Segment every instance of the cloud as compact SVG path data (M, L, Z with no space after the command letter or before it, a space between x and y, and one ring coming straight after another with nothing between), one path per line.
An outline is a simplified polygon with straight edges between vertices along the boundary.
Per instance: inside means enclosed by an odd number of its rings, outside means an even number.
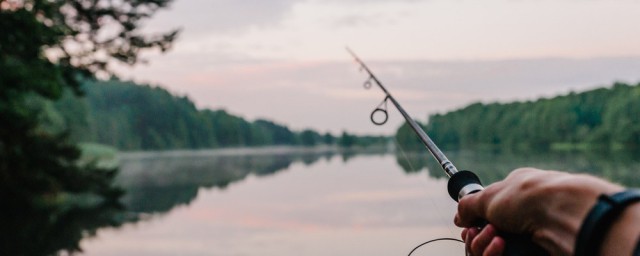
M638 5L632 1L623 1L619 4L597 1L561 1L538 3L526 1L488 0L481 3L465 1L400 1L382 0L348 1L326 0L279 0L269 1L247 0L243 1L223 0L183 0L174 2L171 10L162 12L147 25L148 30L161 31L178 26L185 28L174 51L183 54L206 54L215 57L219 55L259 59L304 60L340 60L343 55L341 49L346 43L376 58L388 60L395 59L411 60L430 59L446 60L459 59L511 59L516 58L625 56L640 54L637 47L640 37L630 32L636 30L635 24L640 20L634 11Z
M556 58L507 60L497 61L466 61L432 62L426 61L404 62L394 62L381 64L378 72L383 74L385 78L391 82L404 85L409 88L440 91L444 95L451 92L464 92L475 95L480 100L508 100L538 97L548 95L552 95L573 90L581 90L609 84L616 80L636 82L640 77L636 72L640 66L640 57L622 57L620 58L600 58L578 59Z
M637 1L622 1L616 4L600 1L562 1L540 2L497 0L478 2L463 1L315 0L234 1L230 0L182 0L174 2L171 11L163 11L147 28L160 31L179 25L184 26L184 33L173 50L165 56L149 56L151 65L122 70L124 77L160 84L179 94L191 96L199 107L225 108L249 118L268 118L300 128L310 127L338 132L343 129L361 132L392 133L403 120L390 112L389 126L373 127L368 120L369 113L383 97L379 91L361 89L366 76L358 71L343 47L348 44L361 55L411 114L425 120L427 114L451 110L473 102L525 100L608 85L617 80L636 82L640 79L640 52L637 47L640 37L630 31L637 31ZM612 58L602 58L598 56L624 56Z
M224 108L251 119L266 118L290 125L296 129L312 127L321 131L331 131L337 133L344 129L364 133L393 133L403 120L394 110L390 111L389 125L379 127L371 125L368 119L370 113L385 96L377 89L365 90L362 85L367 76L359 71L353 62L341 61L318 62L304 61L240 61L227 64L208 64L204 57L201 61L191 62L187 59L180 63L162 60L155 63L153 68L140 68L135 71L138 78L157 81L172 91L187 95L194 100L199 107ZM640 82L640 57L618 58L562 59L558 58L505 60L501 61L376 61L368 62L369 66L410 114L424 121L429 114L451 110L479 101L485 102L527 100L567 93L571 91L582 91L601 86L609 86L615 81Z
M232 33L237 32L252 26L263 26L278 23L292 7L297 2L301 2L301 0L271 0L267 1L259 0L183 0L179 1L174 1L168 10L160 13L149 25L150 29L160 29L177 25L185 27L191 33Z

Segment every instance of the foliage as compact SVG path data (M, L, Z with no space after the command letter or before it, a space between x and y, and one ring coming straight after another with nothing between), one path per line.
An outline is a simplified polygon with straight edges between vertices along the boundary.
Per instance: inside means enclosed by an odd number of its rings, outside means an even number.
M84 142L93 142L113 146L123 150L151 150L184 149L276 145L291 145L314 146L323 144L332 145L336 143L336 138L330 133L321 134L316 131L309 129L298 132L291 130L284 125L261 119L251 122L222 110L197 109L189 98L173 95L164 89L111 78L107 81L87 80L81 87L86 97L78 98L69 93L65 94L63 99L53 104L39 103L48 108L47 115L43 115L43 123L47 124L47 129L56 130L70 129L73 140ZM363 147L386 143L386 137L378 136L353 136L353 143Z
M598 148L604 149L623 148L638 148L640 144L640 84L633 86L617 82L610 88L602 88L580 93L573 93L548 99L541 99L534 102L516 102L504 104L493 103L489 104L475 103L464 108L444 114L436 114L429 117L427 132L436 143L447 149L478 147L545 150L552 148L565 148L569 145L582 145L567 148ZM413 148L413 141L405 138L413 136L412 132L405 125L397 131L396 136L399 142Z
M2 231L13 235L9 238L4 238L0 254L4 255L53 253L61 248L71 251L78 250L78 242L50 247L38 247L37 240L28 245L45 251L36 252L11 250L7 247L19 248L35 236L44 235L55 237L54 233L41 233L56 230L56 216L44 214L41 222L34 226L21 220L27 212L37 214L50 211L55 205L71 207L72 201L60 198L100 197L100 207L113 204L122 192L111 184L117 170L100 168L93 165L79 166L80 150L68 140L67 135L44 124L42 118L51 107L51 103L37 104L42 98L53 102L60 98L65 90L81 94L78 78L109 73L111 63L118 62L133 65L139 61L138 57L140 50L151 49L168 50L178 31L156 36L145 36L137 30L139 23L167 5L169 0L110 1L106 0L0 0L0 89L0 175L0 199L3 203L3 221L12 224ZM49 120L49 124L58 125L62 119L58 116Z
M357 138L356 137L355 135L350 134L345 131L344 130L341 136L338 141L338 145L342 147L347 148L353 147L356 143Z
M64 249L68 251L81 251L79 241L88 235L94 235L98 229L107 226L116 227L126 222L135 220L125 215L120 206L106 203L92 203L88 205L79 205L75 203L64 207L42 207L38 209L28 208L3 208L2 216L5 222L0 236L0 247L3 255L59 255L59 250ZM64 201L78 201L75 197ZM93 201L89 198L80 199L84 201Z
M396 143L402 147L402 150L413 151L417 151L422 150L425 148L419 138L408 124L406 122L401 126L399 127L394 137ZM418 123L424 130L425 128L423 124Z
M329 133L325 133L322 138L322 141L324 144L331 145L335 143L336 139L333 135Z
M113 78L107 81L86 81L82 87L86 94L85 98L68 97L57 103L55 112L64 117L66 126L76 140L95 142L112 146L125 150L193 149L238 146L283 145L291 145L298 144L298 135L282 125L266 120L258 120L251 122L222 110L198 110L190 98L174 96L164 89L147 85L138 85L134 83ZM83 104L67 104L66 101L81 101ZM319 139L314 136L310 143L315 144ZM86 114L74 116L78 112Z
M389 141L389 137L385 136L364 135L363 135L361 136L356 136L356 145L362 148L365 148L375 146L387 146L387 145Z
M299 134L301 144L307 146L313 146L322 141L322 136L317 132L312 130L306 129L308 130L304 130Z

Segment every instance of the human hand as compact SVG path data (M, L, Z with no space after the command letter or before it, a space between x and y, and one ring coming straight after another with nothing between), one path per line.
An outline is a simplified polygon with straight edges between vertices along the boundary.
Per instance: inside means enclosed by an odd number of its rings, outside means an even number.
M533 241L541 246L552 255L572 255L576 236L582 221L601 193L609 194L620 191L622 187L588 175L572 174L554 171L544 171L531 168L522 168L514 171L504 180L486 187L484 191L466 196L460 200L457 214L454 221L457 226L469 228L463 231L463 237L472 255L501 255L505 242L498 234L497 230L517 234L531 234ZM487 220L490 224L481 231L473 227L480 220Z
M497 235L497 232L494 227L490 223L481 229L474 227L468 228L464 228L461 234L462 238L465 242L466 246L466 251L472 255L493 256L501 256L505 248L505 240L501 237Z

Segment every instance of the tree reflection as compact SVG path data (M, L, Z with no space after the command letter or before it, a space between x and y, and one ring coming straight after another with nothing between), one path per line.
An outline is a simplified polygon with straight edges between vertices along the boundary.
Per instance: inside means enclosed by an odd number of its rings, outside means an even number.
M242 181L252 174L258 177L268 176L288 169L293 163L300 162L306 165L312 165L322 158L330 160L334 153L326 151L319 152L302 150L301 152L273 153L266 151L256 154L221 154L199 151L176 153L147 153L124 155L121 161L120 171L114 182L127 192L120 202L110 202L87 195L69 195L64 199L64 203L42 203L37 209L30 205L13 205L6 201L0 214L3 224L0 233L0 255L54 255L64 251L70 253L81 252L80 242L83 238L95 236L98 229L108 227L118 227L128 223L142 221L144 216L163 214L178 206L190 204L197 196L200 189L214 188L225 189L231 184Z
M337 152L333 150L309 151L302 150L298 152L246 154L229 154L212 156L195 151L191 153L170 155L162 154L158 155L150 154L125 157L121 160L121 171L116 180L128 193L124 196L123 202L129 211L136 213L153 214L159 214L167 212L177 206L190 204L197 196L200 189L209 188L225 189L231 184L242 181L251 175L258 177L269 176L288 169L292 164L299 162L307 166L313 165L323 158L329 161ZM379 150L371 150L364 152L340 152L343 162L358 155L385 154Z
M424 154L423 152L396 152L395 157L396 155L396 163L407 173L418 173L422 171L427 165L428 161L434 161L429 153ZM439 177L434 173L429 176L435 177Z
M333 153L323 152L297 152L299 153L206 156L198 155L186 155L126 157L122 161L121 172L117 179L117 183L124 187L127 192L123 200L128 210L137 213L154 214L165 213L177 206L190 204L197 196L200 188L213 188L224 189L231 184L242 181L252 174L257 177L268 176L286 170L295 162L300 162L306 165L312 165L323 157L330 159Z
M191 204L202 189L225 189L250 177L266 177L288 170L296 163L308 166L318 163L319 159L332 160L336 155L344 161L365 155L380 155L384 152L328 151L312 151L284 152L264 150L252 154L232 152L227 154L205 151L127 154L122 157L120 171L115 182L127 192L121 202L104 202L85 197L73 198L73 204L58 204L34 209L23 206L6 205L0 213L4 223L1 236L2 255L49 255L64 250L72 252L80 251L79 243L81 239L95 235L98 229L106 227L117 227L146 219L141 217L162 215L179 206ZM640 186L640 177L637 173L640 163L635 152L603 153L599 152L579 153L562 152L546 153L460 151L446 153L459 169L469 168L477 173L486 184L502 179L513 169L524 166L591 173L630 186ZM444 173L427 152L399 152L394 155L399 166L407 173L416 174L425 171L432 178L445 178Z
M2 229L0 236L2 255L51 255L62 250L69 252L81 251L79 244L82 237L93 236L100 227L117 227L128 221L135 220L134 216L127 215L120 204L106 202L93 206L81 206L59 205L52 207L35 208L26 206L5 205L0 215L3 221Z
M640 186L640 176L638 172L640 168L640 161L637 157L640 152L628 151L607 151L601 152L597 151L585 152L502 152L480 151L457 151L455 152L447 152L447 156L461 170L466 169L476 172L483 182L487 184L503 179L514 169L522 167L533 167L545 169L587 173L620 183L626 186L636 187ZM404 154L396 154L396 162L406 173L419 172L426 169L430 177L439 178L444 178L445 174L435 160L426 152L412 152Z

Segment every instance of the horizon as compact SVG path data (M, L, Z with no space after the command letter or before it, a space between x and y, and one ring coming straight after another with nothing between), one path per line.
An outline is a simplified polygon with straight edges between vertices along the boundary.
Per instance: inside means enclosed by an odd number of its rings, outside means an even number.
M640 23L640 17L634 14L640 7L638 2L571 1L538 2L495 0L479 3L463 1L387 1L282 0L270 2L249 2L192 0L174 2L168 10L162 11L147 24L145 30L155 32L181 26L183 30L174 48L166 54L148 53L149 65L116 68L122 79L158 85L177 95L188 96L198 108L223 109L249 120L266 119L283 124L295 130L309 129L336 134L344 130L358 134L391 134L403 123L400 114L390 110L388 124L380 127L370 123L369 114L384 98L382 93L361 88L366 76L359 71L344 48L347 44L362 58L412 116L420 121L425 121L428 115L449 111L477 102L504 102L530 100L611 85L617 81L633 84L640 82L640 37L634 24Z
M522 102L531 102L558 97L566 96L572 93L579 94L603 88L610 89L617 83L622 83L634 86L640 86L640 79L634 82L629 81L614 80L609 83L599 84L591 86L585 86L577 89L569 88L568 90L555 93L525 96L522 98L485 100L481 100L469 102L463 105L444 110L427 113L426 118L413 118L417 121L426 124L428 123L428 117L435 114L443 114L462 109L470 105L478 103L485 104L506 104ZM258 116L251 118L246 117L244 113L237 112L224 106L220 107L199 106L196 104L197 110L209 110L216 111L220 110L239 117L251 122L259 120L265 120L273 122L277 124L283 125L296 131L301 131L307 129L315 130L321 133L329 132L334 135L339 136L343 131L361 136L365 136L369 135L376 136L392 136L399 127L404 123L404 119L399 118L399 124L393 129L393 133L389 134L385 133L355 133L349 130L335 131L320 131L313 127L294 128L289 124L284 121L278 120L265 116L264 117ZM166 90L176 97L187 97L191 102L196 103L190 95L186 94L181 94L173 91L169 88L161 84L143 81L125 80L136 83L136 85L147 85L153 87L158 87ZM389 118L394 115L402 116L393 105L389 105ZM381 98L385 95L380 91ZM377 87L372 87L377 91ZM375 108L371 108L371 112ZM369 124L373 125L370 121Z

